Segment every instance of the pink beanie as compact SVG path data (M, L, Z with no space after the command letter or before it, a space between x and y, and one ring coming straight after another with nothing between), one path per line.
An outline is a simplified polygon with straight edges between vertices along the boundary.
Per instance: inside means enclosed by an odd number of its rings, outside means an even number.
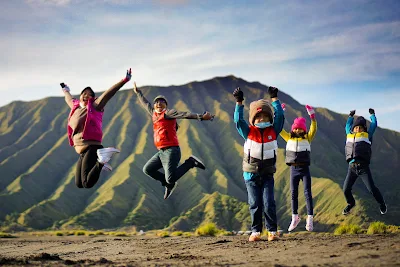
M292 123L291 131L293 131L295 129L302 129L306 132L307 132L306 121L306 119L302 117L299 117L295 119L293 125Z

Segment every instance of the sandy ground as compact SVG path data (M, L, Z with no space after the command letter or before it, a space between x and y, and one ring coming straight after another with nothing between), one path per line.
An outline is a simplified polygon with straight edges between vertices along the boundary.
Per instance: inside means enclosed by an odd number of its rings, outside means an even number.
M23 265L58 266L91 266L95 265L108 266L277 266L400 266L400 235L380 235L368 236L364 235L352 236L336 236L325 234L301 234L297 235L286 235L279 240L274 242L262 241L249 243L246 236L208 237L170 237L166 238L142 236L124 237L97 236L93 237L80 236L44 237L23 236L16 238L0 239L0 265L7 266Z

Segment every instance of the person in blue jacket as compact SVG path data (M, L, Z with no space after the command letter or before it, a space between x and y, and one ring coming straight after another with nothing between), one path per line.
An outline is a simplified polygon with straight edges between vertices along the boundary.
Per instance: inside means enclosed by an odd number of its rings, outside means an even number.
M377 121L374 109L370 108L369 110L371 122L369 129L368 130L365 118L361 116L357 117L353 125L355 110L351 110L346 124L346 128L347 139L345 149L346 159L349 164L346 178L344 182L343 189L347 204L347 205L341 214L347 215L355 205L355 200L352 194L352 188L357 178L361 178L368 190L379 204L381 214L385 214L387 211L387 206L381 193L374 183L369 166L371 158L371 148L373 135L377 126Z
M262 99L255 101L250 104L249 115L249 124L244 120L243 115L244 107L242 103L244 99L244 95L240 88L235 89L233 93L236 100L236 105L234 115L234 121L239 134L245 139L243 163L243 174L248 195L248 200L252 224L252 233L249 238L249 241L257 241L261 239L261 233L263 225L262 221L264 213L266 227L268 231L268 241L280 239L277 233L277 223L276 208L274 194L274 174L276 171L276 161L278 145L277 138L283 127L284 117L284 113L279 100L277 96L278 92L278 88L272 87L268 87L268 92L272 101L271 105L268 100Z

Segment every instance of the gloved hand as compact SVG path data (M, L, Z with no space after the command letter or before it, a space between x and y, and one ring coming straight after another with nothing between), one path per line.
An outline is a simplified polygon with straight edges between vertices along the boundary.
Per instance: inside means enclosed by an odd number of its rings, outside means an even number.
M375 113L374 109L370 108L369 107L369 112L371 115L375 114Z
M315 119L315 112L312 106L308 105L304 106L306 107L307 112L309 115L311 119Z
M271 86L269 86L268 91L269 94L271 98L276 98L279 90L278 89L278 88Z
M281 106L284 111L286 110L286 107L285 103L282 103Z
M240 87L239 87L235 89L233 93L233 95L235 98L237 102L242 102L244 100L244 96L243 91L241 91Z
M128 70L127 71L126 76L123 80L125 83L129 81L130 81L131 77L131 68Z
M355 114L356 110L351 110L349 114L350 117L353 117Z
M62 87L63 92L70 92L70 88L65 84L64 83L60 83L60 84Z

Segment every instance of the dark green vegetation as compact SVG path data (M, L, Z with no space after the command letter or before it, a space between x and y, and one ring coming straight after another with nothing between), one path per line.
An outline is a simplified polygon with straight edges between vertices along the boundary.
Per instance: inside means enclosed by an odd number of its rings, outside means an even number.
M178 133L182 151L182 161L192 154L203 158L208 170L193 169L179 181L178 187L169 200L163 201L163 189L159 183L145 176L142 172L143 165L156 151L153 144L151 119L140 106L132 90L121 90L107 105L104 117L104 146L117 146L122 152L112 159L113 173L102 173L99 183L93 189L77 189L74 183L74 170L78 156L68 144L66 132L67 117L69 110L62 97L55 97L29 102L15 102L0 108L0 223L11 228L56 229L80 228L97 229L134 225L140 230L165 228L186 231L193 230L204 222L215 222L218 227L229 230L248 229L249 215L246 203L247 195L242 176L241 165L243 139L238 135L233 122L234 100L230 92L239 85L245 93L246 119L250 101L262 98L268 98L265 86L257 82L251 83L232 76L227 76L180 86L160 87L149 86L141 88L150 101L157 94L165 94L171 107L201 113L207 109L217 116L213 122L181 120ZM347 115L339 114L323 108L317 108L318 132L312 146L312 167L316 230L332 230L341 223L362 224L377 220L390 224L399 223L394 219L400 217L399 203L400 143L400 133L378 128L374 137L372 171L376 182L388 203L389 211L384 217L380 215L378 206L361 181L357 181L354 190L358 198L357 205L349 216L340 215L345 203L341 188L347 169L344 154L345 133L344 128ZM280 152L275 180L278 217L280 228L287 230L290 218L289 170L285 164L283 154L286 143L279 137ZM294 118L301 115L309 119L304 106L289 96L281 92L279 98L287 104L285 129L289 130ZM300 212L304 218L299 228L303 229L305 220L305 206L303 194L300 190ZM81 88L72 88L73 92L80 92Z

